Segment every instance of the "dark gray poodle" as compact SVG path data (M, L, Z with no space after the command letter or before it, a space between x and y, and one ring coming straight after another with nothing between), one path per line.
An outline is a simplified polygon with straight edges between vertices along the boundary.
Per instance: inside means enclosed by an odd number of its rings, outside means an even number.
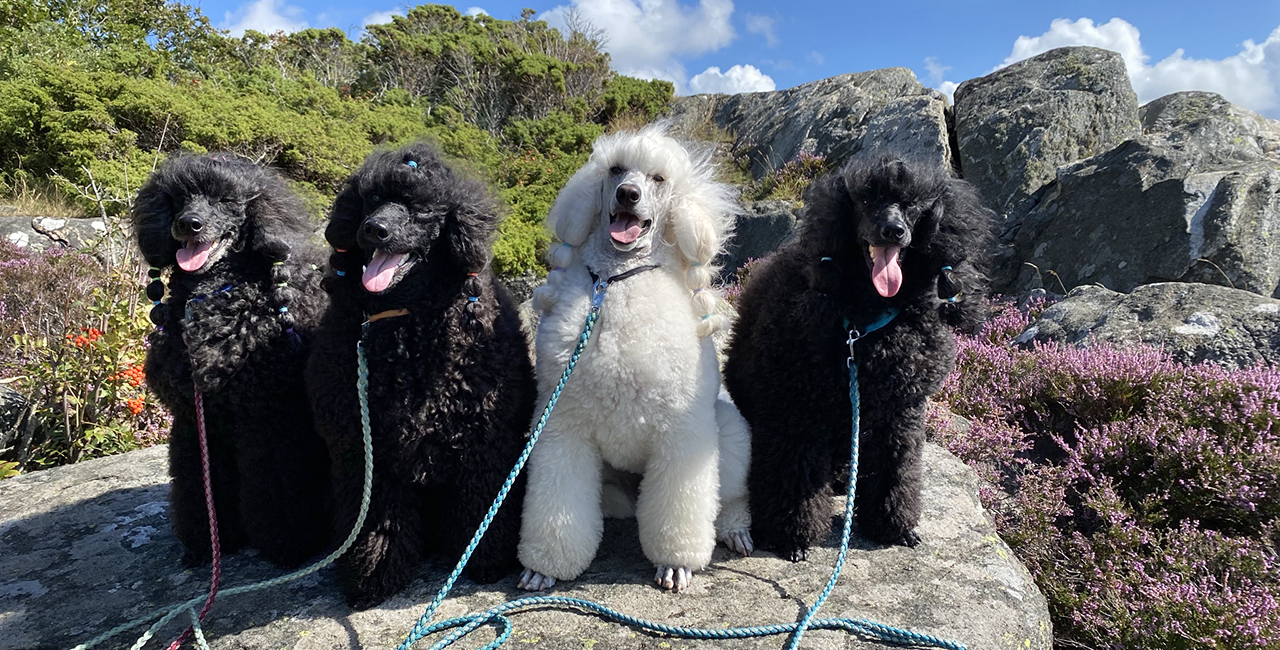
M278 175L229 155L202 156L178 155L163 163L141 188L133 209L134 228L143 257L155 268L147 295L159 302L151 313L157 329L151 336L145 367L147 383L175 417L170 439L170 518L189 565L209 560L211 550L198 444L194 389L202 391L221 546L228 553L248 544L282 567L296 566L323 547L327 540L328 462L324 446L314 429L302 379L307 343L326 302L315 265L322 252L307 244L308 230L304 209ZM170 270L167 298L160 271Z
M484 186L454 174L431 146L419 144L402 149L372 153L337 197L325 235L335 249L326 283L331 299L307 371L307 383L319 431L328 443L334 467L335 535L346 535L358 515L363 473L362 432L357 394L357 342L367 321L363 343L368 359L368 399L375 461L372 500L366 522L354 546L338 561L338 574L350 605L361 608L379 603L407 583L428 551L442 552L449 561L455 560L481 521L519 455L532 414L535 391L531 361L513 299L495 279L490 267L491 247L499 221L495 201ZM468 566L468 576L480 582L493 582L515 569L523 482L514 489Z
M807 557L807 549L830 532L830 486L847 474L852 419L848 385L848 329L863 330L892 308L900 313L888 324L855 344L861 395L861 439L856 505L859 534L880 543L914 546L921 540L915 531L921 512L921 462L926 398L935 392L954 366L954 326L972 326L980 317L986 281L982 266L988 250L992 217L971 185L931 166L880 159L853 163L816 181L808 196L807 215L798 236L755 270L744 288L724 370L725 384L752 430L753 446L749 485L754 540L760 545L796 562Z

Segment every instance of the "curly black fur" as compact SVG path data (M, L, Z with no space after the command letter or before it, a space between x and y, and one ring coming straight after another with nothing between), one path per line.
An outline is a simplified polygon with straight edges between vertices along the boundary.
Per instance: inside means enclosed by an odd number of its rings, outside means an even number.
M855 345L861 395L861 448L856 503L860 534L878 542L914 546L921 505L921 466L925 399L939 388L954 364L953 326L973 326L980 318L986 279L982 268L990 238L992 213L984 207L972 186L929 166L882 159L855 163L817 180L808 197L807 217L798 236L752 273L741 297L724 372L726 386L752 428L753 448L749 484L754 537L758 544L796 561L830 531L830 486L847 473L851 408L848 394L847 329L865 327L891 307L901 311L892 322ZM883 237L901 237L902 287L888 299L873 287L869 245L883 245ZM958 290L963 292L958 301L947 302Z
M296 566L326 544L328 461L324 446L314 429L302 380L306 343L326 304L316 265L323 253L306 243L309 236L304 209L277 175L233 156L180 156L169 159L143 184L133 208L133 221L141 253L154 268L170 270L167 299L152 311L158 328L151 336L145 367L147 383L175 417L170 439L171 519L176 534L187 550L183 560L191 564L207 561L211 552L192 391L198 386L203 395L221 547L229 552L250 544L280 566ZM186 272L176 264L180 249L192 250L202 244L213 246L204 265ZM157 278L147 290L155 298L163 294L163 282Z
M339 562L339 575L350 605L363 608L380 602L406 584L426 551L439 549L455 559L475 530L520 453L536 393L531 362L514 302L489 269L491 245L499 220L495 202L483 185L455 176L432 147L420 143L401 150L373 153L337 198L325 236L335 248L326 285L332 299L307 370L307 384L320 431L329 444L334 465L335 535L346 535L357 516L363 471L360 418L356 392L357 346L366 316L403 308L409 313L370 322L363 340L367 355L375 472L371 507L357 542ZM523 482L513 490L468 566L468 575L479 582L493 582L515 569ZM373 293L362 280L362 268L401 252L410 254L390 286Z

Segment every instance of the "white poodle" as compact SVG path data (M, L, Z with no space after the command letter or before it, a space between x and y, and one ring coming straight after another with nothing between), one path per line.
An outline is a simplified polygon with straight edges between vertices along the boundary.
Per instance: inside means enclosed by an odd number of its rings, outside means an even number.
M622 132L597 139L590 160L568 181L549 213L548 225L563 243L549 256L555 269L533 298L540 315L536 344L540 404L546 403L571 355L589 313L595 280L613 278L590 341L531 455L518 556L525 568L518 585L535 592L577 577L591 563L601 540L604 516L636 515L642 550L657 567L657 584L678 591L689 586L692 572L708 565L717 538L742 555L752 552L745 484L751 446L747 424L720 388L720 374L711 334L728 323L716 310L720 295L710 285L715 269L711 263L731 231L733 200L729 187L714 180L709 151L692 153L656 125L635 132ZM641 474L634 508L613 479L625 473Z

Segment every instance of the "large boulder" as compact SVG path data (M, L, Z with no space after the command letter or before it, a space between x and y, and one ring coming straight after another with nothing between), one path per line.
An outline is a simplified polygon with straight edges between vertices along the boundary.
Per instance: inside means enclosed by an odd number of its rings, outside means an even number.
M1280 124L1238 107L1210 93L1181 93L1152 102L1143 109L1146 132L1104 153L1058 169L1057 178L1033 197L1034 206L1010 234L1011 254L998 265L996 287L1013 293L1037 286L1060 291L1095 283L1123 292L1146 283L1177 280L1221 284L1269 296L1280 296L1280 189L1280 158L1276 153Z
M759 201L745 205L745 210L735 217L734 234L725 250L717 260L722 269L721 280L726 281L735 276L736 272L750 259L765 257L790 238L795 228L800 205L787 201Z
M201 596L207 588L208 568L183 569L180 546L171 534L167 514L166 448L153 448L0 481L0 650L65 649L161 606ZM958 640L975 649L1050 650L1051 632L1046 603L1027 572L996 534L978 499L976 474L941 448L929 444L925 452L923 542L918 548L878 547L856 538L841 579L820 615L864 618ZM653 568L640 552L634 521L609 521L599 556L581 578L556 587L552 594L587 598L641 617L686 626L720 627L796 620L825 584L835 557L836 532L803 563L793 564L764 553L739 559L718 548L710 569L697 575L690 591L668 594L651 585ZM331 569L269 590L219 597L204 627L214 650L389 648L401 641L445 577L446 561L439 560L415 569L411 586L379 607L355 613L345 605ZM690 647L590 616L546 608L512 615L516 633L508 648L532 644L546 649ZM438 613L438 620L488 608L521 595L512 577L485 587L462 580ZM282 573L248 551L227 557L224 563L223 589ZM806 635L806 648L866 650L883 647L841 632L815 631ZM781 637L726 643L733 648L778 648ZM136 628L100 647L125 648L143 631ZM178 634L180 622L161 630L161 642ZM836 524L839 499L832 499L832 521Z
M1120 54L1092 47L1069 47L1052 50L1006 67L988 75L961 83L955 92L955 128L963 177L975 185L991 208L1015 222L1022 213L1020 205L1054 177L1058 167L1108 150L1117 144L1140 134L1138 103Z
M1091 285L1075 288L1065 298L1046 309L1016 340L1023 344L1052 341L1086 346L1098 342L1121 346L1141 343L1166 348L1175 360L1185 363L1210 362L1230 368L1246 367L1261 362L1280 365L1280 300L1262 297L1250 292L1197 283L1157 283L1138 287L1127 295Z
M5 240L19 247L42 251L54 246L59 246L72 249L82 249L92 247L108 233L107 223L101 218L82 218L74 219L58 217L34 216L0 216L0 238Z
M721 95L700 95L675 99L669 117L675 134L698 139L731 142L732 155L746 161L755 179L775 171L804 153L825 157L833 167L857 154L872 155L883 152L951 167L951 154L948 138L946 98L937 91L922 86L909 68L892 68L837 76L778 91Z

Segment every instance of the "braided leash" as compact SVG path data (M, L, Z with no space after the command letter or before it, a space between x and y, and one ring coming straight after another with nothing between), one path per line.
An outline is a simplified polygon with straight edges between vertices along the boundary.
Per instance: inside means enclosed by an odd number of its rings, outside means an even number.
M197 630L214 603L221 577L221 560L219 530L211 482L211 473L204 408L203 395L198 386L193 386L194 403L196 415L203 485L209 524L212 562L210 590L202 609L196 616L192 610L194 618L193 623L169 646L168 650L176 650ZM202 649L207 648L202 633L197 636L197 642Z
M270 588L311 575L330 565L346 552L354 543L365 521L369 508L372 486L373 460L370 418L367 399L368 383L367 361L362 338L357 344L358 368L357 390L361 418L364 459L364 471L361 503L357 518L346 540L336 549L324 558L310 566L285 575L251 584L222 590L221 594L226 597ZM191 628L202 650L208 650L200 624L200 616L196 615L194 608L204 597L198 597L177 605L159 609L116 627L72 649L87 650L120 633L141 625L148 621L161 616L134 644L130 650L140 650L155 634L158 630L181 613L188 612L192 619Z
M834 589L845 560L851 534L857 473L860 402L853 348L857 340L889 323L898 313L892 309L862 331L849 329L850 401L853 415L850 469L840 550L832 573L824 589L799 622L750 627L718 629L679 627L642 619L584 599L558 596L534 596L507 602L480 613L450 619L432 624L430 620L455 583L506 497L509 490L524 466L590 337L597 320L609 281L599 279L595 283L590 312L576 346L522 453L455 568L397 650L407 650L424 637L443 630L457 628L432 646L430 650L443 650L481 626L491 622L499 628L497 636L484 650L497 650L509 639L514 627L506 614L527 608L549 606L580 610L644 630L676 637L707 640L741 639L792 633L787 649L796 649L806 629L844 630L895 645L931 646L951 650L966 650L959 643L866 620L838 618L816 619L816 613Z

